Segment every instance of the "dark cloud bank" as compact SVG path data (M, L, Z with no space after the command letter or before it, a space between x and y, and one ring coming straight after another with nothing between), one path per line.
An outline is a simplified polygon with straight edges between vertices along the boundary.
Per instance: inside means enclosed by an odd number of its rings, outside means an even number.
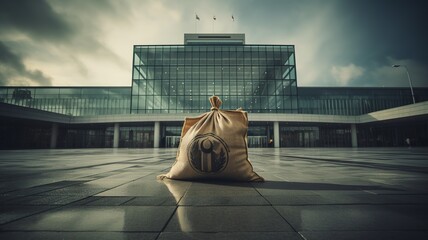
M25 61L28 57L38 53L28 53L29 49L38 47L37 52L47 51L47 55L51 49L56 49L56 52L63 52L63 56L73 64L79 65L77 69L82 69L78 54L92 54L111 59L118 64L123 64L118 56L107 48L98 40L93 28L93 21L86 24L85 21L94 20L96 14L103 14L107 12L111 15L115 12L109 1L70 1L58 2L61 6L62 14L56 12L50 3L45 0L7 0L0 3L0 85L6 85L17 84L12 80L17 77L21 79L20 84L33 85L52 85L52 79L45 73L41 71L25 65ZM25 36L24 40L22 37L18 40L12 36ZM26 83L21 80L26 78Z
M9 85L13 77L21 76L29 79L38 85L52 85L52 79L39 70L31 70L24 64L22 56L14 52L7 46L7 42L2 41L3 36L10 34L23 34L35 41L43 41L52 42L61 41L71 35L73 31L69 25L61 19L61 17L53 11L49 4L41 0L20 0L16 1L5 1L1 2L0 15L0 64L3 70L0 74L0 81L1 85Z
M270 38L279 38L284 31L293 36L314 20L315 15L328 3L331 8L325 31L327 41L323 43L320 60L326 61L326 66L340 66L345 67L354 64L365 69L360 77L354 79L346 85L353 86L391 85L393 74L401 74L396 78L402 81L404 72L389 68L392 63L409 64L409 69L418 86L426 86L428 82L427 66L428 62L428 30L426 26L428 21L428 3L424 0L405 0L313 1L286 1L274 0L266 2L262 1L224 1L220 0L220 4L233 8L238 20L254 29L260 29L260 34L268 43ZM40 53L44 51L48 54L52 54L52 59L56 60L54 54L59 51L65 56L63 60L68 64L75 65L76 73L84 76L87 70L79 56L86 54L109 59L119 65L124 64L120 57L103 45L102 35L98 31L98 26L106 19L126 19L129 14L129 4L136 8L143 6L139 1L126 1L118 3L110 0L74 0L70 1L22 0L5 0L0 3L0 85L11 85L14 78L27 79L27 85L51 85L53 80L48 74L24 64L35 55L40 59ZM318 81L322 85L331 85L333 81L329 72L324 72ZM194 1L183 1L177 8L196 5ZM25 36L18 41L14 35ZM266 21L271 21L270 28L266 27ZM27 53L38 46L37 52ZM177 1L166 1L169 6Z
M43 85L47 86L52 85L51 78L47 76L42 72L38 70L29 70L24 64L21 57L11 52L9 48L4 44L0 41L0 64L1 68L0 77L0 85L6 86L10 84L10 79L17 76L25 77L31 80L39 85Z

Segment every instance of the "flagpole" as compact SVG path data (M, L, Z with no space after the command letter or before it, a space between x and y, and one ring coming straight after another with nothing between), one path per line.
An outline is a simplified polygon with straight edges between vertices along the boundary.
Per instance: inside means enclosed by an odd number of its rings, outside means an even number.
M195 31L197 34L197 22L201 20L200 19L196 12L195 13Z
M235 33L236 32L235 21L234 15L232 14L231 16L233 24L232 22L232 29Z
M214 34L214 23L216 20L216 18L214 14L213 16L213 20L212 31Z

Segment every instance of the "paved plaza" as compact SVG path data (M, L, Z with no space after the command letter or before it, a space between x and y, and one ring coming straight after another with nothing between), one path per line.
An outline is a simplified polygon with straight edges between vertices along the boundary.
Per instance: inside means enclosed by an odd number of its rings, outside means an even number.
M266 179L264 183L166 181L157 181L155 176L169 170L175 158L176 149L97 149L0 151L0 203L0 239L297 239L304 240L327 239L428 239L428 148L312 149L297 149L250 149L249 153L256 172Z

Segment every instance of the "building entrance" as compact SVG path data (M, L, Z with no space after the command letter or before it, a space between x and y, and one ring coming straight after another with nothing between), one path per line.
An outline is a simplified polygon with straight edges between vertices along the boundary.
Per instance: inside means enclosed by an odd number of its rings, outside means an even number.
M166 136L165 139L165 147L168 148L175 148L179 146L180 140L180 136Z
M283 127L281 130L280 139L281 147L317 147L319 143L319 127L299 126L294 127Z
M263 148L267 147L267 136L248 136L248 147L251 148Z

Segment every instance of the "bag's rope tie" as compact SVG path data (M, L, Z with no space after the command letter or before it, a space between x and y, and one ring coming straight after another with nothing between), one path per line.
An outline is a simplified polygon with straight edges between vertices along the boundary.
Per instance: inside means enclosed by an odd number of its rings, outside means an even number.
M211 106L212 106L210 110L213 111L218 111L220 106L221 106L222 102L219 97L216 96L212 96L209 100L211 104Z

